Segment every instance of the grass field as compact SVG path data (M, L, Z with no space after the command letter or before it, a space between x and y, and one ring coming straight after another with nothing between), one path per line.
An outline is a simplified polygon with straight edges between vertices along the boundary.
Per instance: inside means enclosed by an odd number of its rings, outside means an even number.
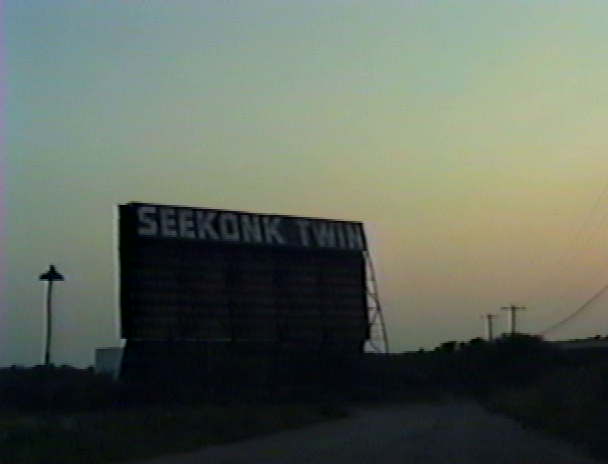
M608 460L608 445L606 441L608 430L608 365L604 363L599 365L582 366L562 368L548 374L530 385L496 391L487 397L485 403L489 409L508 415L525 425L545 431L582 446L594 457Z
M354 382L327 396L307 396L309 392L292 390L290 396L272 395L261 401L246 403L238 392L204 400L199 386L175 384L169 395L155 384L140 384L137 389L86 370L63 367L45 367L0 369L0 464L101 463L143 458L191 450L212 444L218 444L346 416L347 408L336 406L346 402L363 403L429 401L454 394L476 398L492 410L511 416L524 423L581 444L597 457L608 458L608 447L604 438L608 432L608 367L603 355L567 356L536 337L519 335L498 340L494 343L470 343L458 350L438 350L434 352L383 357L366 357Z
M119 411L43 415L5 414L0 418L0 463L5 464L37 464L102 463L157 456L162 454L193 450L206 445L223 443L345 416L345 412L335 408L293 404L291 405L221 406L204 405L191 407L150 407Z
M39 366L31 369L15 368L0 370L0 464L40 464L103 463L144 458L197 449L206 445L223 443L346 416L346 409L317 402L295 403L255 403L235 402L225 405L192 401L158 400L144 402L134 400L132 392L102 376L95 375L92 371L65 367L49 367Z

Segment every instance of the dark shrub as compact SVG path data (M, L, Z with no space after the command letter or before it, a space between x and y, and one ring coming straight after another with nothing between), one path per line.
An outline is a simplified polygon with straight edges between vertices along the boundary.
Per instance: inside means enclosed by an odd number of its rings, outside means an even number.
M83 411L101 409L114 405L119 399L119 386L108 376L95 374L92 369L78 369L67 366L40 366L30 368L13 367L6 369L0 369L0 409L6 410L29 411Z

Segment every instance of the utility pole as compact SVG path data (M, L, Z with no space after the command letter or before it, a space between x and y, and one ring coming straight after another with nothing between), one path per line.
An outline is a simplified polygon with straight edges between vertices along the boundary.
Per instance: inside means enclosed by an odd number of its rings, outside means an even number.
M488 341L492 341L494 337L493 336L493 320L497 318L499 316L497 315L488 313L482 316L486 321L486 333L487 339Z
M518 311L526 310L526 306L517 306L513 304L510 305L505 307L501 307L501 310L504 310L509 312L509 316L510 316L509 320L510 330L510 335L514 335L516 332L516 315Z
M57 271L54 265L51 264L48 271L40 275L39 280L47 282L46 303L46 336L44 360L44 365L49 366L50 364L51 339L52 333L52 292L53 282L58 281L64 281L64 276Z

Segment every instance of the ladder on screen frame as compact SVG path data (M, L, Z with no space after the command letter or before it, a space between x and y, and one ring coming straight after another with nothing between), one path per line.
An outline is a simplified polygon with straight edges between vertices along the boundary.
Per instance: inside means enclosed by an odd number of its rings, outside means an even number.
M366 266L366 292L369 327L369 339L366 341L364 351L368 352L384 354L389 354L389 346L385 322L379 297L378 286L374 266L369 251L365 251L364 254Z

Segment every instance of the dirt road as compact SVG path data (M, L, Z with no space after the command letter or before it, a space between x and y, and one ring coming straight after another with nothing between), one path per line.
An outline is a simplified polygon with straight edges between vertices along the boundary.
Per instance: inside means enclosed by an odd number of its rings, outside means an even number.
M455 402L360 409L350 418L227 445L209 447L193 453L169 456L148 461L144 464L330 464L545 464L589 464L599 462L584 457L572 447L532 431L524 429L513 421L487 412L473 402Z

